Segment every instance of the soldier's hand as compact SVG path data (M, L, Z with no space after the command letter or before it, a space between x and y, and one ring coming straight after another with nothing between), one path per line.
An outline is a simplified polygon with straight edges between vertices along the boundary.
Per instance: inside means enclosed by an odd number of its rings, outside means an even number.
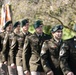
M53 71L50 71L46 74L49 75L54 75Z
M12 68L16 68L16 66L13 62L11 65Z
M7 65L7 61L4 61L4 64Z
M0 63L0 67L2 67L3 63Z
M74 73L72 72L68 72L68 74L66 75L74 75Z
M23 74L27 75L30 75L30 73L28 70L23 72L25 73Z

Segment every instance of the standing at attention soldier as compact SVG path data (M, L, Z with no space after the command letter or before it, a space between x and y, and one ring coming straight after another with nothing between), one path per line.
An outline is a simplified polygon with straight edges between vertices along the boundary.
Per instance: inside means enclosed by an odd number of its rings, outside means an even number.
M31 74L32 75L45 75L41 64L40 58L40 54L42 45L45 40L50 39L50 36L49 36L44 33L43 34L42 26L43 28L43 24L41 20L37 20L34 25L35 31L36 32L32 35L28 37L26 37L23 49L23 66L25 75L30 75L29 72L30 70Z
M69 39L65 40L62 46L61 45L60 54L60 66L64 74L65 75L76 75L76 33L75 36ZM75 25L73 30L76 32L76 25Z
M16 58L16 63L17 67L18 75L24 75L23 70L23 62L22 55L23 49L24 41L26 37L26 36L30 36L32 34L28 31L29 25L29 20L28 19L24 19L23 21L22 19L22 28L21 26L22 29L23 30L17 33L18 27L20 27L17 23L16 28L15 30L14 28L14 35L11 47L12 55L11 53L12 56L10 57ZM15 55L13 54L16 53ZM13 57L13 55L14 55L14 56ZM14 61L13 62L14 64Z
M60 47L63 41L62 42L62 38L63 30L62 32L63 26L61 25L57 25L55 26L51 29L52 37L53 35L52 39L48 40L46 40L43 44L41 52L41 59L42 65L46 74L49 75L63 75L59 65L59 55Z

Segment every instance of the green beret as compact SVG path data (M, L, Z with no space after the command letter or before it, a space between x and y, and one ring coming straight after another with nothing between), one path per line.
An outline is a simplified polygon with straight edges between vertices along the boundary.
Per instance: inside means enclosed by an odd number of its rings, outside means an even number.
M52 26L51 32L55 32L59 30L62 30L63 28L63 26L61 25L57 25L53 27Z
M5 24L4 29L6 29L9 25L10 23L11 25L12 21L7 21Z
M24 19L23 21L22 19L22 27L26 25L26 23L29 23L29 20L28 19Z
M43 25L42 21L41 20L37 20L34 24L34 28L36 29L37 28L41 25Z
M16 24L13 25L14 30L19 24L20 26L20 22L18 21L14 23Z

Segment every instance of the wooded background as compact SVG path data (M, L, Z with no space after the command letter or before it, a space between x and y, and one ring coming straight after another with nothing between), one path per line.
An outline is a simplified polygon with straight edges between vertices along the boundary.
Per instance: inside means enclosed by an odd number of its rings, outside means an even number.
M44 31L49 34L51 32L49 31L48 31L51 27L55 25L60 24L64 25L65 29L64 27L63 33L64 31L63 39L66 39L71 37L76 34L75 33L74 31L73 33L73 27L76 23L76 0L0 0L0 10L2 5L3 4L9 2L10 2L12 11L12 17L13 23L19 20L20 21L23 19L28 18L30 22L30 31L34 32L32 31L34 31L32 26L34 22L35 21L39 19L43 21L44 25Z

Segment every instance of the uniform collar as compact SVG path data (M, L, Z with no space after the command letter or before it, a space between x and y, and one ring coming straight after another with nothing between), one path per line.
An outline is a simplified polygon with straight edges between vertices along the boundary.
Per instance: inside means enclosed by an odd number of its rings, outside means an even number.
M36 33L35 33L38 37L43 35L43 33L40 34Z
M58 41L54 38L52 39L58 43L62 42L62 39L58 40Z
M20 30L19 32L13 31L15 34L20 34Z
M21 32L25 35L26 35L30 32L26 32L26 33L23 31Z

